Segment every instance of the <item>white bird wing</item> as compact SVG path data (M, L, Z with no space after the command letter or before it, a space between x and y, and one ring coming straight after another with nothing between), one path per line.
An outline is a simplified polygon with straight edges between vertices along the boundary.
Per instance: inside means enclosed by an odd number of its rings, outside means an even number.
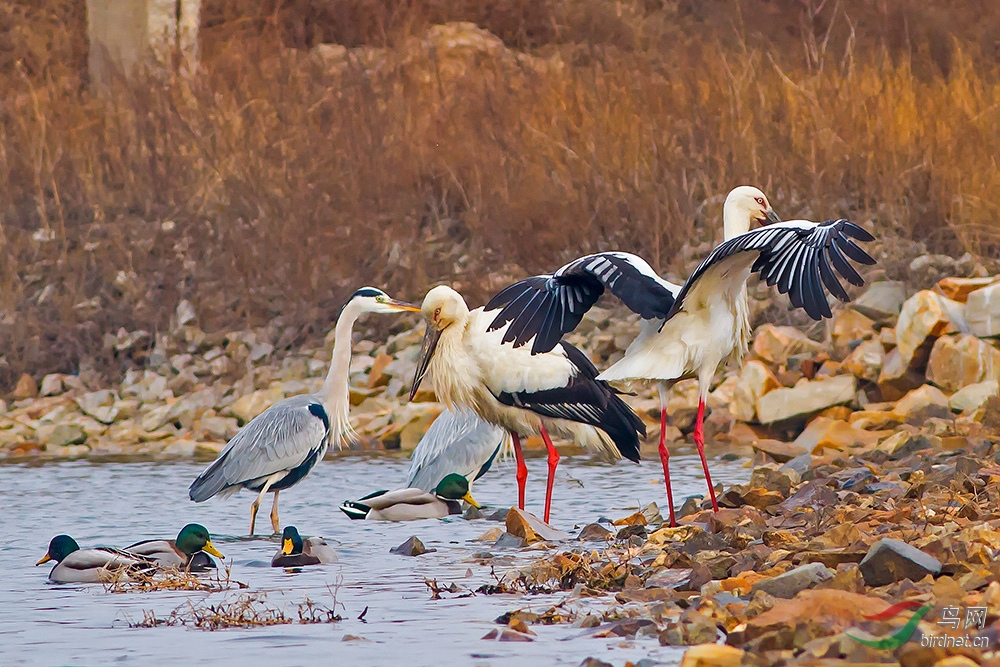
M60 566L74 570L88 570L102 568L109 570L139 566L150 566L154 564L152 560L116 549L104 547L98 547L77 550L71 553L60 562Z
M478 478L502 451L503 445L510 443L505 430L481 419L471 410L457 406L453 409L446 409L436 418L413 451L407 478L407 486L432 492L446 475L454 473L463 475L471 482Z
M189 495L196 503L206 500L225 488L240 485L284 471L292 470L310 458L324 452L328 443L329 418L317 397L310 395L297 395L278 402L247 423L227 445L210 467L203 472L190 486Z
M681 288L661 278L644 259L636 255L622 252L606 252L581 257L565 265L551 275L534 276L510 285L493 297L485 307L486 311L501 309L487 329L491 332L508 325L501 342L513 342L515 348L524 345L533 337L532 354L538 354L552 350L564 334L574 329L607 288L629 308L645 319L665 319L673 306L675 297Z
M713 292L739 289L750 273L757 273L770 286L777 285L779 293L788 294L793 307L804 309L815 321L832 315L823 287L845 303L850 298L838 279L838 274L853 285L863 285L864 281L847 259L870 266L876 261L854 243L853 238L865 242L875 240L866 230L844 219L820 223L798 220L776 223L740 234L716 247L691 275L677 295L667 319L686 307L687 302L705 303Z
M374 510L383 510L389 507L400 504L411 505L423 505L437 502L437 497L433 494L422 490L418 488L405 488L387 492L376 496L363 499L358 501Z

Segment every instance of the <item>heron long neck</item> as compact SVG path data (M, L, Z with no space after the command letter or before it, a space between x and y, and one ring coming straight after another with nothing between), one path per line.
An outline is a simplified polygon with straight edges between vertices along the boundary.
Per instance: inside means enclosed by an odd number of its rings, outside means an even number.
M342 437L353 438L353 433L349 421L350 398L349 393L349 375L351 360L351 341L353 326L361 313L355 303L348 303L341 313L336 324L334 346L329 370L320 393L324 408L330 418L330 438L332 447L340 447Z

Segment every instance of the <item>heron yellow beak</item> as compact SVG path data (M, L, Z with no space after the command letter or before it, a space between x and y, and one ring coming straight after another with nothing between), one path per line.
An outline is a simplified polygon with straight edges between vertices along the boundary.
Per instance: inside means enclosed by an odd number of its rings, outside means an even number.
M481 506L475 500L472 496L470 491L465 494L462 499L470 505L475 508L479 508Z
M52 560L51 556L48 554L44 555L39 561L36 562L36 566L43 564Z
M409 312L420 312L421 308L419 305L402 302L394 299L390 299L388 303L391 306L399 310Z
M293 543L291 539L284 539L281 553L284 555L291 555L294 548Z
M442 330L428 322L425 334L423 340L417 367L411 389L409 398L412 401L426 372L439 340L442 333Z
M209 540L205 545L202 550L207 553L221 559L225 558L222 553L219 552Z

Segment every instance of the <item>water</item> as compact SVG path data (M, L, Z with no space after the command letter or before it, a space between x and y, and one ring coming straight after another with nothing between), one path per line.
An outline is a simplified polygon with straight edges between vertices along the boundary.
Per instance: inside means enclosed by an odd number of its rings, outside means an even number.
M379 488L396 488L405 480L406 460L390 457L345 456L322 464L298 486L281 494L281 524L295 524L303 535L321 535L334 542L341 561L292 573L268 566L278 540L245 538L252 496L245 491L228 499L196 505L187 500L186 487L205 465L197 463L109 463L69 462L39 466L20 465L0 466L0 510L4 535L0 553L0 665L131 665L232 664L239 660L285 666L318 664L435 666L577 665L590 655L617 665L645 658L675 665L683 651L658 645L655 637L632 640L590 638L585 631L564 625L531 627L538 634L534 643L483 641L500 614L522 607L538 613L566 598L566 594L533 596L498 595L432 600L424 578L472 590L492 581L489 567L470 557L490 547L471 540L497 524L486 520L466 521L456 517L396 524L347 520L336 505ZM173 537L184 523L201 522L213 533L213 542L233 563L231 575L293 614L305 595L329 607L334 587L344 620L336 624L290 625L209 632L181 627L129 628L148 609L163 617L190 598L201 599L206 593L163 592L111 594L98 585L56 585L45 582L49 565L33 567L54 534L68 532L85 547L100 544L125 545L141 539ZM606 516L614 519L664 495L656 461L595 465L581 457L564 457L557 473L551 523L567 530ZM517 498L512 465L507 463L477 482L473 492L479 502L492 507L508 506ZM676 499L705 491L698 456L675 456L671 459ZM544 460L529 460L527 509L540 515L544 491ZM713 462L715 481L744 482L750 474L739 462ZM387 553L413 534L438 552L411 558ZM500 552L499 574L537 554L529 552ZM258 531L269 529L269 497L258 516ZM214 593L212 600L237 593ZM356 619L367 605L365 621ZM597 608L614 600L592 602Z

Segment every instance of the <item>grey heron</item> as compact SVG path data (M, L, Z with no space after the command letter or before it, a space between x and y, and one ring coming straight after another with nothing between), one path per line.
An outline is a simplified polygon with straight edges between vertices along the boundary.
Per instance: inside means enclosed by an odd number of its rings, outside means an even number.
M705 258L681 287L659 277L646 261L635 255L618 251L587 255L568 263L553 274L530 277L499 292L486 306L487 310L501 309L488 327L490 331L504 332L503 341L519 348L533 339L532 354L545 354L554 347L565 333L575 328L583 316L607 288L642 319L639 335L628 347L623 358L598 376L603 381L645 380L658 382L661 405L661 434L659 448L670 509L671 526L675 523L665 438L667 389L678 380L694 376L699 381L699 404L693 435L707 480L713 509L719 510L704 453L703 419L706 400L717 368L727 358L738 364L747 351L750 337L748 279L754 272L816 320L833 317L823 287L843 302L850 298L836 275L859 287L865 283L848 260L871 266L875 261L851 240L873 241L873 235L843 218L819 223L802 220L780 221L762 191L749 185L732 189L724 205L724 241ZM766 226L751 230L754 221Z
M279 401L248 422L229 442L217 458L189 487L189 497L197 503L218 495L225 497L243 488L260 493L251 506L250 534L253 535L257 511L265 494L270 491L275 495L270 517L275 534L279 531L278 512L278 493L300 482L324 456L329 446L340 447L342 440L355 437L349 421L349 373L351 358L351 336L355 320L367 313L419 312L418 306L396 301L377 288L365 287L355 292L342 309L337 320L330 368L319 393L293 396Z
M406 486L432 492L446 475L456 473L463 475L470 485L488 471L494 462L506 454L512 445L504 429L483 420L471 410L463 407L445 409L433 422L412 453Z
M608 384L597 379L597 370L583 352L565 342L542 354L532 355L529 351L501 344L506 331L487 331L491 318L481 307L471 311L461 295L452 288L442 285L427 292L421 307L426 323L426 330L410 396L414 396L425 374L430 372L437 397L447 404L468 407L484 420L504 428L511 434L516 460L520 508L524 508L524 486L527 474L520 443L520 434L540 433L548 452L548 472L544 520L549 521L553 482L559 456L551 441L549 430L577 442L587 449L615 458L625 457L637 462L639 457L639 435L646 433L644 424Z

